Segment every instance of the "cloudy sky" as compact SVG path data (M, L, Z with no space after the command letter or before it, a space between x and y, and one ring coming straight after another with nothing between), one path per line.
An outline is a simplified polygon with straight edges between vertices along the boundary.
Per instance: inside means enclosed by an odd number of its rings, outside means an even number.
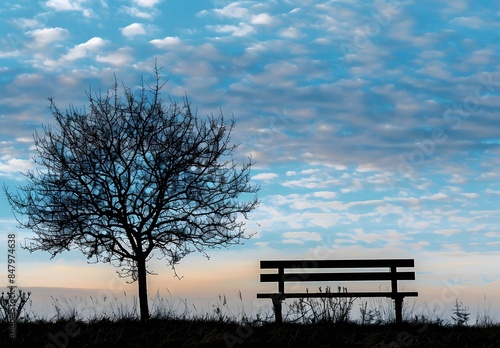
M177 296L200 296L202 288L210 294L243 292L252 300L256 292L271 288L258 282L258 260L269 258L356 258L407 257L416 259L417 281L405 284L406 289L420 291L419 301L437 304L462 299L473 308L484 295L495 303L499 287L500 233L500 127L498 112L500 105L500 2L496 0L371 1L357 0L318 1L300 0L267 1L133 0L26 0L5 3L0 12L0 178L10 188L23 183L21 172L32 168L32 133L52 121L47 99L52 96L60 107L85 105L85 90L107 90L116 78L131 87L151 79L155 60L167 82L163 92L175 100L187 94L200 115L222 112L235 117L237 123L233 136L240 157L252 156L256 163L252 181L261 185L259 208L251 215L247 225L249 234L256 234L245 245L213 253L210 262L197 255L189 255L178 268L184 279L179 282L161 260L152 262L152 270L159 274L150 278L150 292L167 288ZM71 252L51 260L48 254L18 251L18 285L28 287L108 289L114 272L110 265L87 265L81 254ZM0 205L1 249L6 250L6 232L17 232L19 241L31 233L18 230L2 191ZM5 264L0 275L7 275Z

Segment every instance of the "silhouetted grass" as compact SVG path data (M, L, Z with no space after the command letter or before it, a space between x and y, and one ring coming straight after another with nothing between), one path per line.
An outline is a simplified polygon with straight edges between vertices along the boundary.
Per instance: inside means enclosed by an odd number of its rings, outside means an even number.
M336 324L332 323L300 324L286 323L280 326L270 323L243 326L237 323L208 320L151 320L147 326L142 326L138 320L123 320L115 322L103 319L99 321L85 322L66 320L55 322L27 322L18 324L18 340L12 344L8 338L8 324L2 323L0 327L0 347L178 347L261 347L269 344L275 347L489 347L500 347L500 330L499 326L491 327L445 326L436 324L414 325L407 323L399 326L391 324L365 325L354 323ZM62 333L66 332L69 325L72 329L65 337Z

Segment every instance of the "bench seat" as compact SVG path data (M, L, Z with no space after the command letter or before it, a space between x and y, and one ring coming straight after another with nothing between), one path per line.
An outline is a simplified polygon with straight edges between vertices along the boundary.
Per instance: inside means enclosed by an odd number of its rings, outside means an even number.
M365 260L272 260L260 262L260 269L275 269L279 273L261 273L260 282L274 282L278 284L278 291L271 293L258 293L257 298L261 299L268 298L272 299L277 323L282 323L282 312L281 305L283 300L289 298L341 298L384 297L394 299L396 319L397 324L402 322L402 303L404 297L417 297L419 292L411 291L398 291L398 280L415 280L415 271L397 271L401 267L414 267L414 259L367 259ZM330 292L285 292L285 283L318 282L361 282L373 281L389 281L391 285L391 291L363 291L341 292L334 293ZM289 269L302 271L284 272ZM331 271L325 272L325 268Z

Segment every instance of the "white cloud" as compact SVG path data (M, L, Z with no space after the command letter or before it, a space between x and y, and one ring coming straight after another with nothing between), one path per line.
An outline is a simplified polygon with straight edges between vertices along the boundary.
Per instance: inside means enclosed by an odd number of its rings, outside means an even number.
M321 171L320 169L314 168L311 168L303 170L299 173L306 175L317 173Z
M69 36L69 31L63 28L58 27L54 28L46 28L33 30L28 32L27 34L32 36L34 39L33 45L40 48L45 46L55 41L61 41L65 39Z
M495 64L497 58L495 50L488 48L484 49L480 49L473 52L469 54L471 55L465 57L463 64L466 66L476 65Z
M74 60L84 58L91 53L96 51L105 46L106 41L99 37L93 37L86 42L78 45L75 45L74 48L70 49L67 54L63 56L63 60Z
M252 180L256 180L271 181L277 178L279 175L275 173L261 173L252 177Z
M235 2L228 5L221 9L215 9L215 11L214 12L220 15L232 18L242 18L248 15L248 9L238 6L242 3L238 2Z
M18 138L15 138L16 142L25 143L33 143L33 141L34 141L32 137L22 137Z
M386 203L382 200L365 200L363 201L354 201L346 204L345 206L348 208L355 207L355 206L374 205L376 206L383 205Z
M33 169L33 160L26 160L17 158L13 158L7 155L5 155L0 158L0 176L11 176L20 172L25 172L29 170Z
M138 6L145 7L153 7L162 1L160 0L134 0L134 3L138 5Z
M474 199L479 197L479 194L475 193L462 193L462 195L469 198Z
M280 31L280 35L287 38L293 39L297 39L303 36L299 29L293 27L289 27Z
M244 36L254 31L253 27L246 23L239 23L239 25L238 26L232 25L221 25L207 26L208 28L213 30L219 33L228 33L232 35L233 36Z
M95 17L94 11L90 8L86 8L81 5L87 2L86 0L48 0L46 3L47 6L57 11L81 11L86 18Z
M317 197L325 199L331 199L336 197L337 195L337 193L336 192L328 191L316 191L318 192L314 192L313 195L315 197Z
M474 221L474 219L473 218L469 218L464 216L451 216L447 219L451 222L454 222L462 224L473 223Z
M483 19L477 16L473 16L469 17L458 17L451 20L451 23L455 23L476 29L483 27L484 23Z
M412 249L419 250L423 249L425 246L429 246L430 244L429 242L421 241L420 242L414 243L409 243L409 245Z
M60 58L56 60L51 59L47 59L43 60L43 65L47 68L54 69L58 69L64 64L73 61L90 57L94 58L98 56L100 51L108 42L99 37L93 37L86 42L76 45L72 48L68 49L67 53Z
M322 239L321 235L319 233L315 232L306 232L301 231L297 232L287 232L283 233L283 237L287 239L288 240L292 240L309 241L321 241Z
M151 20L152 19L159 13L158 10L154 9L147 8L144 10L135 7L131 7L123 6L122 8L125 12L134 17Z
M449 70L449 66L450 65L445 62L441 61L433 61L425 63L425 66L420 69L417 70L417 72L437 78L445 79L449 79L452 76Z
M115 52L103 56L101 55L97 55L96 57L96 61L101 62L107 63L116 66L122 66L122 67L130 64L134 59L134 57L129 53L131 53L131 49L126 47L119 49Z
M296 187L313 189L322 188L328 188L334 185L341 184L340 180L332 178L326 175L319 177L320 176L311 175L313 176L298 179L296 180L291 180L283 182L282 185L286 187Z
M342 188L341 191L342 193L346 193L357 192L363 189L363 186L360 180L358 179L352 179L350 187L346 188Z
M16 75L15 82L16 86L23 88L25 88L42 83L44 83L45 79L43 74L39 73L24 73L17 76Z
M474 232L472 233L480 232L488 228L489 228L487 224L476 224L472 227L467 229L466 231L469 232Z
M374 171L378 171L379 168L374 164L368 163L370 164L360 164L356 169L356 171L361 173Z
M26 18L14 18L10 21L20 28L25 29L29 29L33 28L38 27L41 25L40 21L34 18L30 19Z
M424 199L436 201L446 200L449 199L449 196L443 193L437 193L430 196L424 196L420 198L423 199Z
M351 236L351 239L354 240L370 244L374 243L379 240L383 239L383 235L376 233L367 233L360 228L355 229L355 234Z
M137 35L142 35L146 34L146 32L142 24L138 23L133 23L123 28L121 28L122 35L123 35L130 38Z
M379 206L375 210L383 216L385 216L389 214L403 214L404 210L403 207L390 204L385 204L387 205Z
M274 24L276 24L276 20L273 19L273 17L266 13L262 13L257 15L252 16L251 20L250 21L251 24L262 25L268 26Z
M47 0L46 5L56 10L61 11L65 11L72 10L81 9L80 2L81 1L74 1L70 2L69 0Z
M437 234L438 234L446 236L450 236L454 234L460 233L462 231L459 229L442 229L441 230L437 230L433 231Z
M181 41L179 37L172 37L168 36L163 39L155 39L150 41L150 43L159 48L167 48L173 46L178 45L182 42Z
M496 238L500 237L500 232L488 232L484 234L484 235L488 237L492 237Z

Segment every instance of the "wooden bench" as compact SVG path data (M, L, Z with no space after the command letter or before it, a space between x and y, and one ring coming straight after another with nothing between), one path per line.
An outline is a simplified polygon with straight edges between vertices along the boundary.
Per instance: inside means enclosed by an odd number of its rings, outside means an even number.
M402 272L397 270L398 267L414 267L414 259L368 259L366 260L304 260L260 261L260 270L277 269L278 273L261 273L260 282L278 282L278 293L258 293L256 298L271 298L273 302L276 323L282 323L282 301L287 298L304 298L343 297L358 298L365 297L385 297L394 299L396 323L402 323L402 308L403 298L409 296L418 296L418 292L398 292L398 280L415 280L415 272L406 271ZM380 291L368 292L310 293L306 292L285 292L285 282L297 283L302 282L316 282L319 281L323 282L334 281L391 281L391 291L387 292ZM300 272L285 272L286 269L294 269ZM331 269L326 272L317 272L325 269ZM358 269L354 273L352 269ZM368 269L368 271L360 269Z

